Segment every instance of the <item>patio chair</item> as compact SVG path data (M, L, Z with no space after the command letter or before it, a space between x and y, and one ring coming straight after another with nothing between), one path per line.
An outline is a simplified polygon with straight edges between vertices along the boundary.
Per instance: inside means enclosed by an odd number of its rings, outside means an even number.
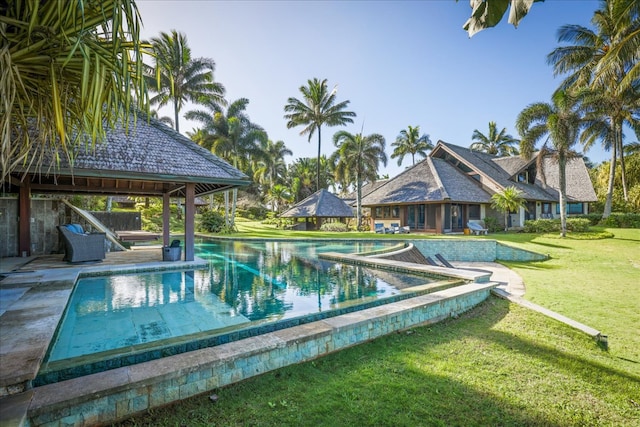
M425 258L428 264L432 266L440 266L439 264L434 261L431 257L427 256Z
M66 224L57 227L60 235L65 247L65 256L63 260L73 263L77 262L94 261L102 261L105 257L105 233L85 233L81 226L74 224Z
M487 235L488 233L488 229L483 226L482 224L475 222L468 222L467 225L470 230L476 235L484 234Z
M374 225L374 229L375 233L380 233L384 234L388 233L389 230L385 227L383 223L375 223Z
M446 260L442 255L438 253L439 254L435 254L435 257L441 262L443 266L454 269L455 267Z

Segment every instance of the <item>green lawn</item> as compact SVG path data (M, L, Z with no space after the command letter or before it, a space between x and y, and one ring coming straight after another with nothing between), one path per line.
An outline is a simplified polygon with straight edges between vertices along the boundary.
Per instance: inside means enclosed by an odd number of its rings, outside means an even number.
M374 426L459 425L640 426L640 230L608 230L616 234L614 239L592 240L565 239L524 234L495 234L487 237L552 256L549 261L534 263L512 263L508 265L524 277L527 288L526 298L594 327L609 336L610 351L601 350L589 337L558 322L494 297L460 318L388 336L308 363L287 367L126 421L123 425L186 426L319 426L352 425ZM285 232L240 222L240 235L258 237L345 237L345 233ZM212 393L219 395L215 404L207 398ZM392 237L365 233L370 237ZM349 238L362 236L354 232Z

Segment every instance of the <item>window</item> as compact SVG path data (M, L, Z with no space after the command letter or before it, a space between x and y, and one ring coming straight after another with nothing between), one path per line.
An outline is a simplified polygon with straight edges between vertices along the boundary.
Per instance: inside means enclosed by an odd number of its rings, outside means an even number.
M525 171L520 173L519 173L517 177L517 182L524 183L524 182L528 182L528 175L527 171Z
M471 204L469 205L468 206L468 215L470 220L480 220L481 218L481 212L480 205L475 204Z
M391 211L391 217L394 218L399 218L399 206L392 206Z
M378 218L382 218L383 215L382 208L381 206L377 206L375 209L375 217Z
M427 206L427 225L426 225L428 229L436 229L436 211L441 207L438 205L430 204L428 205Z
M581 203L567 203L566 206L567 210L566 214L582 214L583 212L583 204ZM560 214L560 205L559 202L556 206L556 214Z
M383 209L384 214L383 215L384 218L389 218L391 217L390 210L390 206L384 206Z
M551 203L542 203L542 209L541 213L547 215L551 214ZM559 209L558 210L559 212Z

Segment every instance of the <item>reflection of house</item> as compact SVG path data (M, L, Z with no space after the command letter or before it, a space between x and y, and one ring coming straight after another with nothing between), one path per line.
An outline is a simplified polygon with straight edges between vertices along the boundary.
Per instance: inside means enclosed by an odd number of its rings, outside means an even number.
M322 223L330 219L335 219L342 220L345 218L350 218L354 216L351 208L340 198L324 189L321 189L295 205L280 215L281 217L290 218L305 218L304 229L308 228L310 223L311 225L315 219L315 228L319 229Z
M491 209L491 195L513 186L520 190L527 203L527 207L509 215L510 227L521 227L527 219L558 217L559 213L558 165L551 157L544 158L542 170L537 170L535 157L529 160L518 157L497 157L440 141L426 159L403 172L363 197L363 205L372 208L372 222L397 223L410 226L412 230L440 233L462 231L468 221L494 217L503 225L504 215ZM567 161L567 210L569 214L588 213L588 203L597 199L582 157Z

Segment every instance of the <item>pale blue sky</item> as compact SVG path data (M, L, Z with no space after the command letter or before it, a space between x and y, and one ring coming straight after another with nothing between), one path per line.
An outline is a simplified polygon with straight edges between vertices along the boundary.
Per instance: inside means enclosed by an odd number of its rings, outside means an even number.
M350 100L349 109L357 113L354 123L343 129L350 132L379 133L386 138L389 164L379 172L394 176L412 163L408 156L400 167L390 157L392 145L400 130L419 125L423 133L427 133L434 144L439 140L468 147L475 128L487 135L489 120L518 138L514 123L519 112L532 102L548 102L561 80L554 77L552 67L546 64L546 56L558 45L556 33L561 24L576 24L591 26L590 21L599 4L597 0L549 0L536 4L517 29L503 21L497 27L483 31L470 38L462 28L470 12L468 0L378 1L177 1L137 0L144 25L143 37L148 38L174 29L185 33L194 57L210 57L216 62L215 79L226 87L228 101L244 97L250 100L248 113L252 121L262 126L273 141L283 140L295 155L286 159L288 163L299 157L316 157L317 135L309 143L306 136L299 136L300 128L287 129L283 109L289 97L300 97L299 87L314 77L327 79L330 87L338 85L338 101ZM331 136L340 128L322 127L322 153L329 155L334 149ZM594 162L606 161L610 155L598 147L585 154ZM182 119L180 125L183 134L198 126Z

